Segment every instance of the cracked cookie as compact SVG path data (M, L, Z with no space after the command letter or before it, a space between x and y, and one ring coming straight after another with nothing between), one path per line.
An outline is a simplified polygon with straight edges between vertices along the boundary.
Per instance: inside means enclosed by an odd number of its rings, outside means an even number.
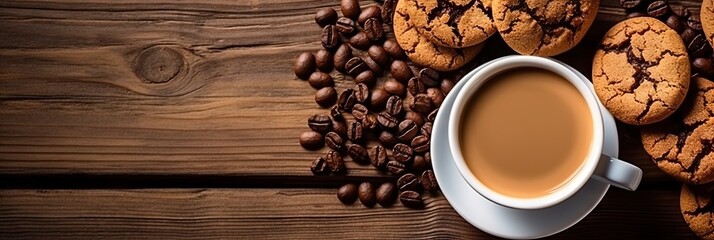
M714 185L710 184L706 185L691 186L684 184L681 191L680 200L680 207L683 217L690 228L700 239L714 240L714 202L712 202L714 195Z
M642 142L645 149L659 168L668 174L683 182L693 184L702 184L714 181L714 82L701 78L694 78L692 84L689 95L678 111L669 118L659 123L643 127L641 131Z
M451 48L461 48L473 46L484 41L496 31L492 18L490 5L492 0L407 0L416 7L410 8L408 13L413 24L421 34L427 37L430 41L439 45Z
M685 98L689 84L690 67L686 47L677 33L666 25L654 18L643 17L629 19L621 22L612 27L606 34L597 50L593 61L592 78L596 92L600 100L611 113L619 120L628 124L637 125L644 125L654 123L664 119L676 110Z
M465 48L449 48L437 45L429 41L429 39L419 33L414 24L412 24L409 12L416 8L413 1L402 0L398 2L395 11L393 23L393 31L399 44L413 62L419 65L432 68L441 71L448 71L456 69L464 65L473 59L483 47L483 43L473 46Z
M593 22L597 13L599 5L599 0L557 0L553 1L531 0L492 0L492 11L495 25L503 39L512 49L521 54L544 56L552 56L565 52L579 43Z
M703 0L701 7L700 13L700 17L703 30L706 37L710 44L714 47L714 0Z

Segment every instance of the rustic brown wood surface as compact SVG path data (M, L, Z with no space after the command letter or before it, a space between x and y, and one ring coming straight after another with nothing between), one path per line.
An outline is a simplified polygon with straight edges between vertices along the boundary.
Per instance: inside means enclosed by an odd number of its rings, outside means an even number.
M356 181L389 181L391 177L372 168L348 162L349 174L344 177L313 177L308 168L311 159L325 151L308 152L300 147L296 138L307 129L306 117L322 111L313 101L314 90L294 77L291 64L299 52L320 50L319 30L312 17L318 7L337 7L337 0L193 1L0 1L0 187L0 238L176 238L356 238L457 237L490 238L461 219L443 197L429 198L427 210L413 211L402 207L365 209L357 205L342 206L333 194L340 183ZM597 209L579 224L554 238L634 238L641 237L683 239L693 237L680 215L678 204L679 184L659 171L642 149L637 128L619 124L621 158L640 166L645 172L642 188L635 193L612 189ZM615 0L602 0L598 18L583 42L572 51L559 56L589 77L592 53L605 31L626 15ZM512 53L499 38L492 38L476 63ZM672 4L684 6L698 14L699 0L672 0ZM338 88L350 87L352 82L335 73Z

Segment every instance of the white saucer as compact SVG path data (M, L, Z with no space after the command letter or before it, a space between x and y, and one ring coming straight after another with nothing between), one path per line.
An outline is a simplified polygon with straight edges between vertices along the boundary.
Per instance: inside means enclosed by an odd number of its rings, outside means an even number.
M533 210L523 210L504 207L489 201L473 190L458 172L448 145L447 128L448 120L457 92L461 90L467 79L489 63L480 66L469 73L454 87L441 106L433 127L433 139L438 139L442 141L431 141L431 149L433 169L444 196L456 211L466 220L474 226L489 234L504 238L521 239L528 239L546 237L560 232L576 224L592 211L601 200L609 188L609 184L591 179L575 194L569 199L559 204L545 209ZM605 127L603 153L610 156L617 157L619 153L617 131L614 119L610 113L600 104ZM578 72L580 78L592 88L592 85L587 78Z

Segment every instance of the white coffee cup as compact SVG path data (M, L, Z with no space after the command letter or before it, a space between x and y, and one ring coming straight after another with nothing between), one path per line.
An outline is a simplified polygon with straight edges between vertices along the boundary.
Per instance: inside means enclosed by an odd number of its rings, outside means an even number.
M550 207L566 200L578 191L591 178L625 189L633 191L638 187L642 176L642 170L631 164L615 158L602 154L603 137L604 133L603 120L600 110L598 100L593 91L571 70L562 64L547 58L532 56L515 56L494 60L470 78L460 81L468 81L457 95L454 102L453 110L450 115L448 128L449 146L460 174L473 189L481 195L493 202L504 206L519 209L540 209ZM485 82L494 76L502 72L522 67L532 67L547 70L557 74L568 80L581 94L585 100L592 118L592 139L590 149L582 165L570 180L557 189L546 195L534 198L517 198L501 194L487 187L473 174L467 165L461 150L460 137L460 122L465 108L471 98Z

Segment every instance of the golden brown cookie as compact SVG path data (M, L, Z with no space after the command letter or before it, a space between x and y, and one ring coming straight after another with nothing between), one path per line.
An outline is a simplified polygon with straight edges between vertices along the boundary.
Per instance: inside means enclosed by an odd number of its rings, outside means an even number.
M704 78L694 78L689 95L678 111L663 122L643 127L641 131L642 142L645 149L660 169L679 180L686 183L695 184L702 184L714 181L714 83Z
M714 46L714 0L703 0L702 3L700 13L700 18L703 30L706 37L710 44Z
M607 32L595 54L592 71L592 79L597 95L608 110L619 120L626 123L636 125L644 125L654 123L662 120L673 113L685 98L689 84L690 66L686 49L679 35L673 30L663 23L654 18L644 17L627 19L615 25Z
M447 71L456 69L464 65L473 59L483 47L483 43L474 46L461 49L456 49L448 48L436 45L431 42L425 37L421 35L410 21L410 17L409 12L416 8L413 1L402 0L398 2L395 11L393 23L393 28L397 41L406 53L409 58L415 63L425 67L429 67L441 71Z
M490 4L492 0L406 0L417 6L416 8L410 8L409 16L411 21L420 33L425 36L432 42L438 45L453 48L461 48L473 46L484 41L496 31L491 14Z
M714 185L710 184L704 185L691 185L684 184L681 191L680 200L680 207L683 217L690 228L700 239L714 240L714 202L711 201L714 193Z
M501 36L512 49L521 54L544 56L552 56L565 52L579 43L593 22L597 13L599 5L599 0L556 0L552 1L532 0L492 0L492 7L494 22Z

